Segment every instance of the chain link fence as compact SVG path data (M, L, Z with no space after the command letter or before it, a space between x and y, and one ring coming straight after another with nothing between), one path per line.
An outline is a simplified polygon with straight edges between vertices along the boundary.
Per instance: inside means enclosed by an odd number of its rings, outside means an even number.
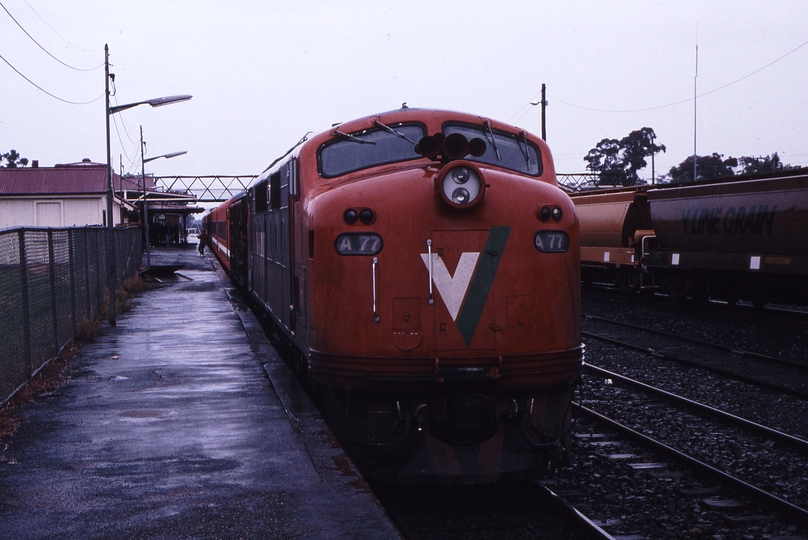
M0 230L0 407L4 404L74 337L82 324L100 317L105 311L105 296L108 286L107 229L103 227L57 229L45 228L19 228ZM142 243L140 228L134 227L114 229L116 275L119 288L123 281L136 275L141 265Z

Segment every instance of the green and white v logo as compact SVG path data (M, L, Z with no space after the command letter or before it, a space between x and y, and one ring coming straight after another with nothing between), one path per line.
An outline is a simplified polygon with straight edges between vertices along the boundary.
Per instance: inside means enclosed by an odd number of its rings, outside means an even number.
M432 253L432 279L452 318L456 323L466 345L470 346L492 286L506 244L510 233L510 227L502 226L491 228L483 252L463 252L453 275L450 274L443 260L436 253ZM428 270L430 267L429 254L422 252L421 257Z

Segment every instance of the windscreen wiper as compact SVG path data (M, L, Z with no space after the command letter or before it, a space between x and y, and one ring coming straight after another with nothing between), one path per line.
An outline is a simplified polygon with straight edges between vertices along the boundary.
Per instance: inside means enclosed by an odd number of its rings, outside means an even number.
M501 161L501 158L491 126L489 121L485 120L483 123L484 125L488 130L491 136L492 143L498 160Z
M342 132L338 130L334 130L333 134L341 136L353 141L357 142L361 144L370 144L375 145L376 143L372 141L367 141L359 138L353 135Z
M401 138L405 139L411 143L415 145L415 142L411 140L408 136L401 132L391 127L384 124L377 120L374 120L374 124L381 127L387 131Z
M524 143L524 150L522 150L526 162L526 166L529 171L530 168L530 161L529 148L528 143L526 137L526 131L522 130L520 134ZM520 151L522 148L520 143L520 145Z

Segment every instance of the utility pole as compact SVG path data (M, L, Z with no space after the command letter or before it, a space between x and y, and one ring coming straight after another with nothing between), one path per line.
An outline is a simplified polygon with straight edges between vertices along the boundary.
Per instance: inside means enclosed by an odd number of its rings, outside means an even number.
M142 169L141 180L143 183L143 190L142 194L143 198L141 202L141 219L143 223L146 247L147 263L147 267L150 267L150 237L149 224L148 207L146 202L147 194L145 175L145 142L143 139L143 130L141 124L140 129L140 135L141 157Z
M113 207L114 189L112 171L110 141L110 94L109 85L110 77L115 77L109 73L109 56L108 45L105 43L105 113L106 119L107 187L107 199L106 203L107 215L107 284L109 295L109 322L112 327L116 326L116 291L117 287L116 262L114 231Z
M541 93L541 101L531 101L530 104L534 106L541 105L541 138L546 141L546 108L548 104L546 97L546 85L542 82Z
M546 108L548 104L546 97L546 85L542 82L541 97L541 135L542 139L546 141Z
M655 144L655 133L652 132L650 135L651 145L652 174L651 179L651 185L655 185L655 155L656 151Z
M697 182L697 88L698 66L698 45L696 45L695 71L694 82L694 143L693 166L693 182Z

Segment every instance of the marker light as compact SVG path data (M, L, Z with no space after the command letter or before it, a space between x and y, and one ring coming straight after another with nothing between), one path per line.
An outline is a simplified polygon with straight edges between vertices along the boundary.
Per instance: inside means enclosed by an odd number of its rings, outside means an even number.
M372 223L375 219L375 213L372 209L368 208L363 208L359 213L359 219L363 224L368 225Z
M558 222L562 219L563 215L562 209L558 207L541 206L536 212L537 216L541 221L546 222L552 219L557 222Z
M356 210L352 208L345 209L343 216L344 220L347 224L351 225L355 224L359 217L359 215Z

